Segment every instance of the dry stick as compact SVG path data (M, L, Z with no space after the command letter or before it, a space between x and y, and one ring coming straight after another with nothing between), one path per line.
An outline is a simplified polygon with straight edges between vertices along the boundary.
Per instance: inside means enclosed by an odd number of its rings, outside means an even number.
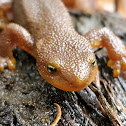
M51 125L51 126L55 126L59 121L61 117L61 112L62 114L60 106L56 103L53 104L57 107L57 116L55 120Z
M108 116L113 123L114 125L115 126L119 125L117 126L123 126L121 122L116 116L116 115L111 108L109 104L106 100L102 93L99 91L101 90L99 90L93 86L92 85L88 86L94 91L97 97L105 110Z

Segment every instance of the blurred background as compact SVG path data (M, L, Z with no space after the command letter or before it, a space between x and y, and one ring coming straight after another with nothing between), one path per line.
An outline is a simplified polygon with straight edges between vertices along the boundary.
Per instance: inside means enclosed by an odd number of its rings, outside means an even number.
M126 18L126 0L62 0L69 9L75 11L79 11L89 14L91 14L97 11L103 12L101 11L107 11L113 13L117 12L120 15L125 18Z

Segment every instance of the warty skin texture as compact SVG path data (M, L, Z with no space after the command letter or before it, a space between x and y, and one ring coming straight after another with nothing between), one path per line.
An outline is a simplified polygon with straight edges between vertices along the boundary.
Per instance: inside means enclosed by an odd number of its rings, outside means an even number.
M38 69L41 75L50 83L54 86L60 89L70 91L76 91L84 88L88 86L93 80L95 76L97 69L97 65L93 66L91 65L95 58L94 54L92 51L90 46L82 36L80 36L77 33L73 34L66 34L64 35L68 37L64 39L61 39L59 35L57 40L57 37L51 36L50 39L40 40L41 41L37 43L37 48L39 52L38 54L39 54L37 59L41 59L37 62ZM57 72L53 74L52 74L47 71L45 71L47 67L48 63L49 64L56 67L57 68ZM77 39L76 41L76 36L79 37L79 42ZM85 46L86 42L88 44Z
M41 76L54 86L62 90L71 91L77 91L82 89L88 86L93 80L95 78L98 71L94 53L93 54L92 48L99 47L99 46L106 47L107 49L110 60L109 66L113 66L115 78L119 75L121 67L118 67L122 62L118 57L121 57L121 59L126 59L126 51L125 47L119 38L118 38L108 29L104 28L93 30L88 33L84 36L78 35L74 30L72 25L71 20L66 8L60 0L13 0L12 6L14 14L14 23L9 24L5 30L0 34L0 71L4 71L4 64L8 64L7 65L9 69L15 69L15 60L12 53L12 48L15 44L30 54L35 57L38 69ZM115 52L116 42L117 39L122 48L121 53L116 52L116 55L112 56ZM51 69L55 67L55 72L50 73L49 67L47 66L51 66ZM126 62L123 63L123 68L125 68ZM109 46L110 45L112 51L108 51L110 49Z
M25 9L24 15L20 15L20 17L18 17L18 11L14 11L15 18L15 22L16 22L26 28L30 33L34 39L35 44L34 47L34 52L31 52L36 59L38 69L41 76L54 86L60 89L70 91L75 91L80 90L84 88L90 84L93 80L94 79L97 67L92 67L91 64L94 61L95 57L91 49L89 42L83 37L77 34L74 30L72 25L71 20L67 11L63 4L63 3L57 0L47 0L49 1L43 0L36 0L38 1L31 0L31 4L28 9L27 3L28 5L27 0L21 0L20 3L14 3L15 9L16 10L20 10L16 8L18 7L23 8L24 11ZM53 74L52 74L47 71L47 65L50 64L53 66L57 68L57 72ZM25 14L26 19L25 23L21 23L24 21L20 21ZM86 56L90 56L87 59ZM31 15L31 10L33 10L32 13Z

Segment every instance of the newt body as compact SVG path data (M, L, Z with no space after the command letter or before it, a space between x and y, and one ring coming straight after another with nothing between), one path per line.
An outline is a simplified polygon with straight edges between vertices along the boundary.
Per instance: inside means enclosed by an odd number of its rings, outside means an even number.
M4 69L6 63L9 69L15 69L15 60L12 53L12 48L15 44L29 53L35 57L38 69L41 76L54 86L60 89L68 91L77 91L82 89L88 86L93 80L96 76L97 70L97 66L94 53L91 49L99 46L106 47L108 52L108 55L110 59L108 65L113 66L114 72L115 77L119 75L121 68L126 69L126 51L125 47L119 38L114 35L111 31L105 28L94 30L91 31L84 36L80 36L73 28L70 17L67 10L63 4L60 0L23 0L17 1L19 0L13 0L12 6L14 14L14 23L9 24L3 31L0 35L0 71L4 71ZM120 46L118 48L117 41ZM122 51L117 49L122 48Z

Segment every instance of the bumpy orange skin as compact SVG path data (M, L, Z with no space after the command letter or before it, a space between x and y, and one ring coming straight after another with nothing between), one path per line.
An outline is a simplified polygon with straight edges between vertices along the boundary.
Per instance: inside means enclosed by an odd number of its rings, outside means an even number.
M78 35L74 30L72 26L71 20L66 8L60 0L46 0L48 1L42 0L13 0L13 4L12 6L14 14L14 23L9 24L3 31L0 35L0 71L4 71L4 65L7 64L9 69L14 69L16 63L12 53L12 48L15 44L29 53L36 58L37 66L40 74L44 78L51 84L56 87L62 90L71 91L77 91L82 89L88 86L93 80L96 76L97 72L97 65L95 60L95 56L91 48L102 46L107 48L108 54L110 61L108 62L108 66L112 66L114 70L114 75L116 78L119 74L121 68L126 69L126 62L125 57L126 51L125 47L119 38L114 35L111 31L106 28L97 29L89 32L84 36ZM55 69L55 72L51 72L47 69L48 65ZM119 50L117 49L122 48Z

